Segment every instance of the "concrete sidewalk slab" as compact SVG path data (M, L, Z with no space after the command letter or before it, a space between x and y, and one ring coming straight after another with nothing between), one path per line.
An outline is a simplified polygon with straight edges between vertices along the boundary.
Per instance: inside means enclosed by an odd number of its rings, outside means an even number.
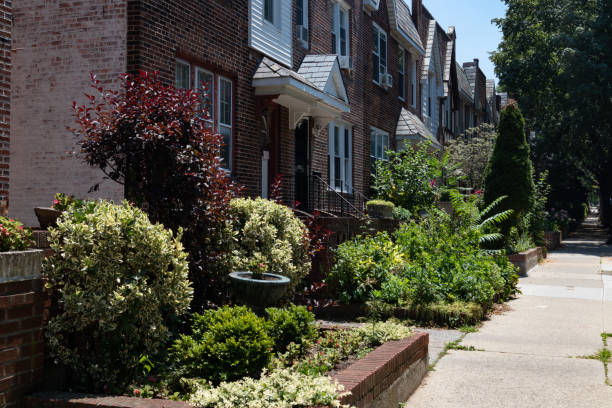
M484 352L452 351L439 362L435 371L428 374L423 383L411 397L405 406L409 408L467 408L478 407L511 408L522 407L577 408L610 408L612 400L612 387L605 385L602 363L591 360Z

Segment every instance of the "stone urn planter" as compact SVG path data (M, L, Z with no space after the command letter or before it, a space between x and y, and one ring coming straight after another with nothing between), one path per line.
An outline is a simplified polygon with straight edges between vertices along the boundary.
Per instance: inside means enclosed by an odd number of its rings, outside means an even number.
M393 218L393 214L394 206L392 203L374 201L366 203L367 213L371 218L380 218L384 219Z
M262 308L275 305L286 293L290 283L290 279L284 276L275 274L267 273L263 274L264 279L253 279L251 272L244 271L231 272L230 277L235 294L238 301L246 305Z
M62 212L50 207L35 207L34 210L39 222L41 229L47 229L50 227L57 227L57 219L61 216Z
M33 249L35 250L0 252L0 283L5 282L25 280L36 279L41 275L41 269L44 250Z

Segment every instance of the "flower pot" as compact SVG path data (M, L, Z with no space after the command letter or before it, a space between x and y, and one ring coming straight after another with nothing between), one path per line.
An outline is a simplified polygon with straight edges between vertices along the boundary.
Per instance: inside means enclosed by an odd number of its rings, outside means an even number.
M39 278L41 274L41 268L44 250L25 250L23 251L18 251L0 252L0 283L5 282L36 279Z
M57 227L57 219L61 216L62 212L57 210L53 208L45 207L35 207L34 210L39 222L41 229L47 229L50 227Z
M285 276L267 273L264 273L264 279L253 279L251 272L244 271L231 272L230 277L235 294L238 301L244 304L255 307L266 307L275 305L286 293L290 283L290 279Z
M388 205L367 204L367 211L368 215L372 218L393 218L393 207Z

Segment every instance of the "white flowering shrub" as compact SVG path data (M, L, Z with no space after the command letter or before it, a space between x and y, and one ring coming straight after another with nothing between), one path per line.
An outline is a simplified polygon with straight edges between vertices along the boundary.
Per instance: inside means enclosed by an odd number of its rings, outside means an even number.
M303 222L294 214L290 208L262 198L239 198L232 200L230 212L236 217L233 226L237 241L233 254L232 260L235 270L248 270L251 262L262 262L266 264L268 272L283 275L291 279L291 290L308 274L310 267L310 259L308 253L308 246L307 229Z
M345 395L342 385L326 376L310 376L302 374L291 368L287 368L263 373L260 379L255 379L248 377L236 382L223 382L217 387L213 387L209 384L201 382L193 384L195 390L190 397L190 403L202 408L292 408L316 406L347 407L340 404L339 398Z
M55 360L71 369L72 382L79 381L79 387L92 391L108 390L128 382L137 374L139 359L142 355L153 356L164 348L171 335L169 326L187 311L192 297L192 289L188 280L188 268L187 255L183 249L180 238L159 224L152 225L145 213L125 202L119 206L102 200L69 207L59 220L57 228L51 230L51 248L56 252L43 263L49 284L58 300L58 313L49 322L46 332L51 355Z

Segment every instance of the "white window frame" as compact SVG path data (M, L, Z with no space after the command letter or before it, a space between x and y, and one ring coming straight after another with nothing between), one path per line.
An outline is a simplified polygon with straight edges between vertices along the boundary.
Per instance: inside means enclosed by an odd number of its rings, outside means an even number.
M328 132L328 142L329 184L332 189L336 191L348 194L352 193L352 147L353 141L352 126L348 123L337 121L329 123ZM335 161L337 157L340 161L340 177L336 177L335 170ZM336 155L335 142L335 129L338 128L339 138L339 148ZM342 186L336 186L336 179L341 180ZM348 147L345 141L346 132L348 132Z
M212 81L208 88L211 93L212 109L212 114L209 119L204 119L211 127L212 131L221 134L221 128L229 129L229 142L224 148L228 148L228 162L221 161L222 168L227 172L231 171L232 167L233 140L234 134L233 130L234 110L234 84L231 79L215 73L202 67L177 58L175 70L181 64L189 67L189 89L199 90L201 86L199 82L199 73L204 73L212 75ZM226 80L230 85L230 123L221 122L222 117L221 112L221 82ZM175 86L177 86L176 79L176 72L175 75Z
M402 102L406 102L406 51L403 47L398 47L398 97ZM403 78L403 86L402 84L400 78ZM399 59L401 54L403 61Z
M278 12L279 14L278 0L262 0L262 17L264 22L273 26L278 27L279 19L280 21L279 17ZM269 1L272 3L271 13L272 11L272 18L270 21L266 16L266 2Z
M417 63L416 58L415 58L411 56L412 65L411 80L411 86L412 102L411 104L413 108L416 108L417 104L417 85L416 81Z
M370 159L373 163L378 160L382 160L387 161L388 157L387 151L390 150L390 133L375 127L370 127ZM375 147L372 149L372 145Z
M350 20L349 22L350 9L343 4L337 1L332 1L331 9L332 27L331 25L332 35L332 46L335 46L335 54L339 56L351 56L350 47ZM345 53L341 53L341 29L344 24L345 28L345 34L346 40Z
M302 0L302 26L307 28L308 30L309 28L309 11L308 13L309 7L308 0ZM303 41L301 38L300 41L305 48L309 48L309 42L307 41ZM296 19L296 26L299 25Z
M373 34L376 38L378 45L378 53L373 50L373 55L377 56L379 62L378 75L377 79L373 78L374 83L380 86L381 82L381 76L388 72L388 38L386 32L379 26L375 23L373 23ZM384 65L382 65L381 51L383 47L381 45L381 38L384 37L385 47L384 71L380 68Z
M232 169L232 155L233 133L233 114L234 96L233 81L230 79L219 75L217 84L218 88L218 93L217 91L218 99L217 105L218 119L218 131L221 135L221 128L229 129L229 143L226 143L225 149L228 149L228 163L222 162L222 165L226 164L228 165L223 167L227 169ZM221 83L224 82L229 83L230 89L230 99L229 103L230 113L229 123L222 122L222 117L223 117L221 109L222 88Z
M186 61L180 59L176 59L175 68L175 81L174 86L178 89L191 89L192 78L191 77L191 64L190 64ZM189 86L185 88L186 87L179 87L177 75L178 73L178 65L182 65L187 67L188 77L188 82Z

